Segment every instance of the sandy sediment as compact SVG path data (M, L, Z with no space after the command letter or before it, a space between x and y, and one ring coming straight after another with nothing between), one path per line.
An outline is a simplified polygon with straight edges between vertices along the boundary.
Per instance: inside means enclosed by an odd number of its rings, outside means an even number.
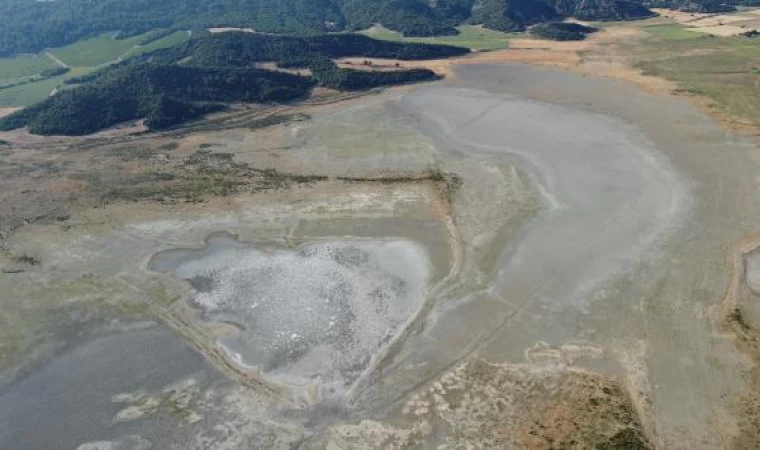
M22 108L0 108L0 118L4 117L11 114L16 111L20 110Z

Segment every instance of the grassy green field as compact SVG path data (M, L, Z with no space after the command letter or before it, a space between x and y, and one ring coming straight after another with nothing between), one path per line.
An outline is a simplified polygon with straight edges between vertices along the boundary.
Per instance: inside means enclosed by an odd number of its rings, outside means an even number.
M54 61L45 55L36 55L25 54L12 57L0 58L0 82L24 78L35 75L46 69L54 68L58 65Z
M744 37L715 37L700 33L690 31L685 27L676 23L654 24L643 22L637 26L648 36L642 41L632 44L626 48L636 58L636 66L642 69L645 73L665 78L677 82L683 90L695 94L707 96L731 115L760 124L760 60L760 40Z
M0 89L0 107L28 106L45 99L56 88L68 78L85 74L91 70L86 68L74 68L64 76L54 77L7 89Z
M108 33L92 38L83 40L67 46L58 48L50 49L50 53L71 67L94 67L117 59L123 54L130 50L141 39L137 36L121 40L113 39L112 33Z
M661 24L655 23L656 24L641 26L649 34L663 39L666 41L674 41L698 39L707 37L705 33L703 33L692 31L687 27L674 23L665 23Z
M186 41L190 36L189 32L183 31L178 31L145 45L140 45L132 48L120 57L123 59L154 51L163 48L168 48Z
M71 71L64 75L0 90L0 107L27 106L40 101L49 96L52 91L68 78L85 74L103 65L148 52L176 45L188 39L190 35L187 31L178 31L145 45L138 45L149 33L120 40L113 39L112 33L102 35L66 46L47 50L54 56L70 67ZM59 65L42 52L37 55L21 55L9 58L0 58L0 86L6 85L36 76L44 69L57 67Z
M455 36L425 37L404 37L399 33L380 26L375 26L362 33L373 38L394 41L439 44L443 44L468 48L482 51L504 49L509 47L509 39L516 35L486 29L478 26L465 25L458 27L460 34Z

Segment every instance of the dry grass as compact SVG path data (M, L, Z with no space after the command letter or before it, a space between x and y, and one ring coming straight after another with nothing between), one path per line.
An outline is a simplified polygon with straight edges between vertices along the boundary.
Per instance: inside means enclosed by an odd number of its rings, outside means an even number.
M755 29L760 31L760 10L742 11L734 13L723 13L719 14L701 13L690 13L679 11L674 11L663 9L655 9L661 16L671 19L678 23L688 27L687 29L693 32L703 33L722 37L735 36L747 31Z
M0 118L7 116L20 109L22 108L16 108L10 107L8 108L0 108Z

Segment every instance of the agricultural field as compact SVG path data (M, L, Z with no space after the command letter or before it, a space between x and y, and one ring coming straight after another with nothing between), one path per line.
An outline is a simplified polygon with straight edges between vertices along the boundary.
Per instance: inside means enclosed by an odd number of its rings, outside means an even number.
M70 66L81 67L94 67L117 59L123 54L129 51L140 40L139 36L123 39L115 39L111 33L107 33L93 38L87 39L62 47L48 50L51 54L65 63Z
M0 107L28 106L42 100L67 79L85 74L102 66L108 64L162 48L167 48L185 41L191 36L188 31L178 31L153 41L142 45L151 32L120 40L114 38L112 33L104 34L97 37L80 41L63 47L52 49L40 54L30 55L22 55L6 58L0 58ZM61 63L71 69L67 74L38 80L41 71L61 66ZM24 81L27 82L11 87L3 87Z
M94 67L131 56L178 44L188 38L188 33L184 31L179 31L145 45L139 44L149 33L144 34L124 39L114 39L112 34L103 34L97 37L80 41L70 45L56 49L51 49L50 53L68 65L74 67Z
M485 51L504 49L509 48L509 39L515 36L515 34L505 33L487 29L479 26L465 25L457 27L461 34L454 36L424 37L404 37L401 33L379 26L375 26L362 32L371 38L402 42L411 42L437 44L444 44L469 48L474 50Z
M44 70L54 68L58 65L50 58L43 54L24 54L6 58L0 58L0 85L3 85L12 80L17 80L32 76L37 75Z
M43 100L60 84L67 78L73 76L74 72L70 72L62 76L45 79L4 89L0 89L0 107L21 107L33 104Z
M124 54L120 56L123 59L151 52L163 48L168 48L186 41L191 35L189 31L178 31L171 34L144 45L137 45L133 47Z

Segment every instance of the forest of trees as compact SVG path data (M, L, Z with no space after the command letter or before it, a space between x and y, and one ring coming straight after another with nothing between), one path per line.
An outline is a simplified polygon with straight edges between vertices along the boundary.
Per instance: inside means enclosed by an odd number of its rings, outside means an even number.
M146 117L148 128L156 129L163 128L223 108L222 103L236 101L255 102L286 101L305 95L313 84L312 80L284 73L252 69L218 68L205 68L157 65L149 62L104 72L97 80L69 89L65 89L40 103L20 111L0 120L0 129L10 129L26 126L35 134L87 135L120 122Z
M28 126L34 134L84 135L94 132L124 121L145 118L149 129L162 129L224 108L231 102L283 102L303 97L317 84L342 90L360 90L389 85L436 79L435 73L426 69L385 71L341 69L331 59L346 56L380 57L406 59L431 59L465 54L469 50L448 46L383 42L364 37L346 34L300 38L244 33L225 33L195 38L182 45L134 58L73 81L80 84L67 87L40 103L0 119L0 131ZM313 76L302 76L279 71L256 69L255 65L260 62L276 62L283 66L309 68Z
M436 74L428 69L417 69L382 71L378 70L357 70L340 68L329 58L322 57L311 60L307 66L311 71L315 80L322 86L342 90L364 90L382 86L394 85L432 80L437 78Z
M733 1L715 0L644 0L647 7L656 8L667 8L679 10L686 12L711 13L722 12L727 12L735 10L735 5L749 5L753 3L760 4L759 0L746 0L737 2Z
M472 15L470 22L483 25L488 28L505 32L523 31L527 25L546 21L558 20L563 18L550 3L536 0L478 0Z
M37 52L46 48L64 45L105 32L115 32L118 39L156 29L202 29L215 26L250 27L262 32L301 34L316 34L335 31L353 31L367 28L377 23L411 36L447 35L458 33L454 26L464 23L482 24L488 28L505 31L523 30L530 25L571 16L589 20L621 20L652 16L647 6L668 7L702 11L729 9L736 4L757 4L760 0L439 0L432 2L421 0L203 0L62 0L58 1L0 0L0 56L24 52Z
M531 34L541 38L562 41L581 40L585 39L587 35L598 31L597 28L582 25L577 23L563 22L546 22L534 26L529 29Z
M358 57L390 58L404 60L414 60L437 59L463 55L469 52L464 48L440 45L401 43L372 39L363 35L353 34L337 34L300 37L244 33L223 33L192 39L178 46L156 52L151 55L153 60L168 64L181 61L200 66L222 66L249 67L258 62L272 61L293 67L300 65L305 66L312 59L318 56L330 58Z

